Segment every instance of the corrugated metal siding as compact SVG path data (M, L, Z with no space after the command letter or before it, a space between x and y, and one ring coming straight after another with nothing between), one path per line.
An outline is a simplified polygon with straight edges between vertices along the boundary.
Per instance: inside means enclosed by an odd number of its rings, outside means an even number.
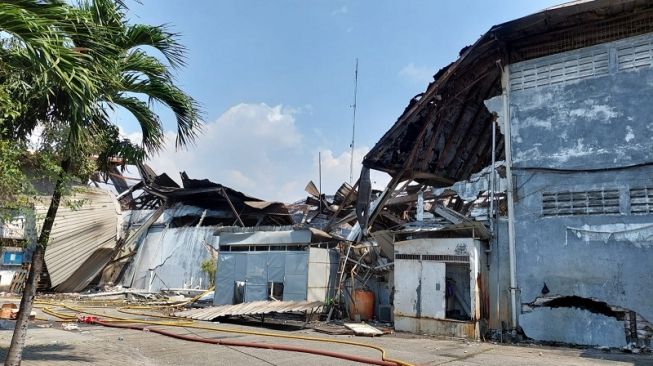
M305 311L316 311L325 304L319 301L257 301L231 305L224 305L205 308L186 310L173 314L178 317L188 318L198 320L213 320L220 317L229 316L254 315L273 313L304 312Z
M115 247L118 236L118 229L121 222L120 210L117 202L112 194L104 190L92 188L84 188L82 192L77 192L72 196L64 199L58 211L45 255L45 261L50 277L52 288L70 279L91 256L99 249L109 249ZM37 217L42 221L49 207L45 204L37 207ZM81 207L74 209L67 203L71 201L83 200ZM86 281L87 279L81 277L78 281Z

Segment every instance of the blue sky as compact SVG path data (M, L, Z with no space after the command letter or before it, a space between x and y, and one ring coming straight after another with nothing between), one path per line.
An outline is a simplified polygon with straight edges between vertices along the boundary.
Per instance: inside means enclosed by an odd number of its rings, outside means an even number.
M359 57L358 109L355 158L357 162L394 122L414 95L423 91L437 70L456 59L461 48L472 43L493 25L526 15L559 3L545 0L474 1L470 0L432 1L341 1L262 1L203 1L143 0L141 4L131 1L129 17L132 21L153 24L170 24L188 48L188 65L177 73L178 83L204 106L206 128L196 146L180 153L171 148L150 161L157 172L165 171L175 179L183 169L192 177L207 178L265 199L291 201L304 197L303 188L309 179L317 180L317 154L322 151L323 189L328 194L349 178L349 145L351 136L354 60ZM137 138L137 125L121 111L115 117L127 136ZM160 110L165 129L174 129L174 120L168 112ZM386 182L384 175L376 174L372 176L379 186Z

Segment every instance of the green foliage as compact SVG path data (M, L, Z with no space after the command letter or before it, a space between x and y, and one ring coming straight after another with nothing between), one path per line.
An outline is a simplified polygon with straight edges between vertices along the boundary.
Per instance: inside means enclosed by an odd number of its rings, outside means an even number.
M178 42L178 35L161 26L130 24L125 20L127 10L122 2L111 0L80 1L77 6L58 1L11 0L0 3L0 29L10 35L0 41L0 138L7 150L0 161L0 196L13 197L30 193L28 178L16 171L27 168L34 173L42 167L42 179L85 182L97 169L105 171L117 162L131 164L143 161L148 154L162 148L164 133L159 117L151 108L151 102L160 103L170 108L176 116L178 128L177 146L181 147L193 141L200 128L200 113L198 104L175 85L171 70L184 64L184 47ZM132 113L141 127L143 138L140 146L120 137L118 129L109 118L109 110L123 108ZM42 130L42 142L26 154L30 137L38 127ZM146 48L154 49L163 55L168 65L147 53ZM63 160L71 164L64 175L59 167ZM26 165L26 155L38 164Z
M32 192L33 188L28 178L24 172L21 160L24 154L24 150L19 146L11 141L4 140L0 140L0 202L4 208L13 208L20 207L25 197L24 194L28 194Z
M216 286L215 285L215 280L217 269L217 260L213 258L208 258L201 262L200 267L201 271L207 274L209 281L210 287Z
M24 345L26 326L34 297L35 283L40 274L46 247L61 197L65 193L61 188L75 178L85 182L93 172L116 162L124 164L142 161L147 154L162 148L164 132L159 118L141 98L168 106L177 118L177 147L192 143L200 128L198 104L176 86L169 70L183 64L184 49L177 37L163 26L131 25L126 21L126 9L122 0L81 0L76 6L62 0L2 0L0 6L0 82L0 205L5 207L16 204L33 194L31 184L42 176L52 178L49 182L55 182L49 211L44 220L32 263L11 345L6 356L5 365L19 365ZM117 128L109 118L109 109L124 107L136 117L143 132L142 147L120 138ZM43 143L28 150L29 138L38 127L43 130ZM156 48L168 61L168 66L144 52L142 46ZM70 201L73 206L80 202Z

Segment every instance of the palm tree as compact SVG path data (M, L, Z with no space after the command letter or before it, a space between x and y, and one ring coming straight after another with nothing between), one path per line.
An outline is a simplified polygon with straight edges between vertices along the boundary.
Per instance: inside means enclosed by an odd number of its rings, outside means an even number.
M184 65L184 47L178 42L178 35L167 30L166 26L130 25L125 21L126 9L122 2L110 0L95 0L80 3L78 9L82 15L69 20L62 29L72 31L69 35L71 49L85 56L78 60L78 64L92 75L97 93L90 95L89 99L79 100L75 94L57 84L51 87L53 97L38 105L37 111L38 121L66 131L63 148L60 152L61 174L56 182L50 205L43 224L32 259L32 263L21 301L16 326L5 365L19 365L24 347L28 320L36 290L36 284L42 270L45 250L63 192L65 178L74 168L75 157L89 152L85 149L89 141L101 134L107 140L100 155L105 157L118 155L135 160L141 160L150 153L158 151L163 145L164 132L158 116L150 107L153 101L172 109L177 121L177 147L183 147L192 142L200 129L200 112L196 102L175 85L171 70ZM116 129L109 117L108 109L123 107L134 116L140 125L143 137L141 146L136 147L119 139ZM167 64L147 53L143 47L150 47L159 51L167 60ZM82 109L70 105L79 102L85 104Z
M0 4L0 30L8 35L0 46L0 66L4 72L0 76L4 85L7 74L18 73L32 76L39 80L46 81L51 85L56 85L76 101L92 100L98 91L98 84L90 70L80 67L79 62L87 56L68 46L67 41L78 31L67 26L75 19L78 26L82 26L79 10L60 0L3 0ZM26 88L48 94L49 90L41 85L31 85ZM88 106L84 103L71 107L82 110Z

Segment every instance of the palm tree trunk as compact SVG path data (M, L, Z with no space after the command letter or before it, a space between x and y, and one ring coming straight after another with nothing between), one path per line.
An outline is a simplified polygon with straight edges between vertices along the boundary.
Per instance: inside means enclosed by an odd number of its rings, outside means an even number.
M45 251L54 222L63 192L65 176L67 174L70 165L68 160L64 160L61 164L62 171L57 180L48 211L44 220L43 226L37 242L36 248L33 254L28 276L26 283L24 287L14 330L10 345L5 361L5 366L20 366L22 359L22 355L25 343L29 319L36 293L37 284L43 268Z

